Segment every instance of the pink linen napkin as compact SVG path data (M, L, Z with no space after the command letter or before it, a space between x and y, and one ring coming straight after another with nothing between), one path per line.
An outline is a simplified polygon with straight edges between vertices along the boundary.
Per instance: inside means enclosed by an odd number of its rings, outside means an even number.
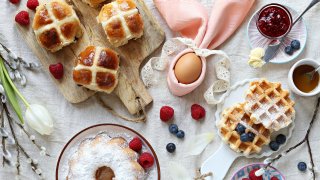
M224 42L232 35L242 22L251 8L255 0L215 0L212 8L210 17L208 19L208 14L203 5L196 0L153 0L156 6L170 28L174 31L180 33L183 37L193 39L197 46L204 49L214 49ZM181 96L189 93L201 84L204 78L206 69L206 61L204 57L201 57L202 65L202 71L198 80L190 84L185 84L179 83L174 74L174 66L181 56L188 52L193 51L190 49L186 49L186 50L177 55L170 63L170 65L167 79L169 88L174 95Z

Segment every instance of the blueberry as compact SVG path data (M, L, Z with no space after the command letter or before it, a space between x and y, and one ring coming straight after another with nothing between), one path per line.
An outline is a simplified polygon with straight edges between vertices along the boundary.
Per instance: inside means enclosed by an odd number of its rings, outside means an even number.
M270 149L274 151L277 151L279 148L279 144L275 141L271 141L269 145Z
M177 137L180 138L184 138L185 134L183 130L179 130L176 134Z
M300 49L300 41L298 40L294 40L292 41L291 42L291 47L296 50Z
M251 132L248 133L249 141L252 142L254 140L255 136L255 134Z
M307 167L306 163L304 162L299 162L297 166L299 170L303 172L306 171Z
M250 141L249 136L247 133L244 133L240 135L240 139L242 142L246 142Z
M295 50L290 46L286 46L285 49L285 53L289 55L292 55L293 54L293 50Z
M171 124L169 127L169 129L170 133L175 134L178 132L178 126L175 124Z
M240 135L244 133L246 129L246 127L239 123L238 124L236 128L236 132L237 131L239 135L240 133Z
M283 145L286 141L286 136L282 134L278 134L280 135L277 135L276 140L277 143L281 145L282 143Z
M175 151L176 147L174 143L168 143L166 147L166 148L169 153L173 153Z

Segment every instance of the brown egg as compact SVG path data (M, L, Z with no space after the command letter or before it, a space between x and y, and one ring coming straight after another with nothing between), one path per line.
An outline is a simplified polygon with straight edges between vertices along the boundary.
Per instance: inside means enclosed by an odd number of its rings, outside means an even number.
M179 82L184 84L188 84L192 83L198 79L201 73L202 69L202 63L200 58L194 53L187 53L180 57L180 58L177 62L174 68L174 72L176 77Z

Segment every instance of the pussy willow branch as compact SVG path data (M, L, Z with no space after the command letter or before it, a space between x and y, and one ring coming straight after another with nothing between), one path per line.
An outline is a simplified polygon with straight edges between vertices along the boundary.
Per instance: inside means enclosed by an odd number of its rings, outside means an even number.
M284 154L287 154L288 153L295 149L306 142L310 159L312 175L314 180L316 179L316 176L314 168L314 163L313 156L311 148L309 139L309 135L311 131L313 125L316 119L318 113L320 102L320 96L317 100L317 103L311 120L305 136L303 140L300 141L300 142L286 150ZM280 159L283 155L283 154L279 154L279 155L272 159L271 160L265 167L264 169L266 169L271 166L271 164Z
M3 107L7 115L7 117L8 123L11 131L11 135L12 134L15 141L15 143L19 144L18 143L18 141L15 134L11 120L8 116L8 112L9 114L6 104L3 104ZM20 175L20 155L19 148L20 147L16 146L17 156L17 165L16 163L17 174Z
M35 146L41 151L42 149L41 150L41 145L37 144L35 140L33 139L31 139L31 135L21 124L16 121L14 121L17 126L24 132ZM46 152L46 154L45 155L49 157L51 157L51 155Z
M15 141L16 146L21 150L26 157L27 158L32 160L32 158L31 157L20 144L17 138L13 128L12 121L14 121L11 116L7 106L5 103L2 103L3 108L7 116L7 118L11 131L12 134ZM38 164L36 164L32 161L31 162L31 168L37 175L41 176L41 172L40 174L37 174L36 169L38 168ZM20 173L20 170L18 170L18 173Z
M4 111L3 108L2 108L0 116L2 117L0 117L1 121L1 128L4 128L4 114L3 116ZM6 149L5 138L6 137L2 136L2 146L4 152ZM5 159L6 161L5 156L3 156L2 158L2 162L3 168L5 165Z
M29 70L33 70L38 67L39 67L39 65L35 63L29 63L24 60L22 60L24 59L18 56L14 56L14 59L13 56L10 57L17 63L23 64L24 68L25 68ZM13 54L13 52L3 44L0 41L0 46L2 46L5 51L9 54ZM9 61L7 61L4 57L3 59L4 61L11 70L17 70L18 68L19 67L15 68L11 65ZM1 57L1 52L0 55Z
M31 157L24 149L19 143L15 144L19 147L22 152L26 157L27 159L31 159ZM39 174L36 173L36 169L38 168L38 164L35 164L32 160L31 164L31 168L37 175L41 176L41 173Z

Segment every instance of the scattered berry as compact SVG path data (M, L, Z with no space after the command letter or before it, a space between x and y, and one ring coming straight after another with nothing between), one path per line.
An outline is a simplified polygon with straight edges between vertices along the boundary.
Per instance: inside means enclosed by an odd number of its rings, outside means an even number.
M13 4L18 4L20 1L21 0L8 0Z
M285 49L285 53L289 55L292 55L294 50L291 46L286 46Z
M276 140L277 143L281 145L282 143L283 145L286 141L286 136L282 134L278 134L280 135L277 135Z
M141 151L142 147L142 140L141 142L140 138L136 137L132 139L129 143L129 147L133 150L137 152Z
M244 133L240 135L240 140L243 142L248 142L249 140L249 135L246 133Z
M35 10L38 5L39 7L39 3L38 0L28 0L27 3L27 7L32 10Z
M250 171L249 176L250 180L263 180L262 174L261 176L257 176L256 177L255 172L259 170L260 169L254 169Z
M179 130L176 134L177 137L180 138L184 138L185 134L183 130Z
M300 48L300 41L298 40L295 40L291 41L291 47L295 50L301 49Z
M278 180L280 179L274 176L269 180Z
M160 113L160 119L165 122L166 122L172 119L174 115L174 109L169 106L163 106L162 108L161 106Z
M173 153L175 151L176 147L174 143L168 143L166 147L166 148L169 153Z
M150 153L146 152L145 152L141 154L138 160L138 163L145 169L147 169L153 166L154 162L154 158Z
M199 120L205 117L206 112L204 108L201 106L197 104L193 104L191 107L191 115L193 119L198 120Z
M56 63L58 64L52 64L49 66L49 70L56 80L57 79L61 79L63 76L64 72L63 65L60 63Z
M252 142L254 140L255 136L255 134L251 132L249 132L248 135L249 141Z
M307 167L307 164L304 162L299 162L297 166L299 170L303 172L306 171Z
M238 124L235 130L239 133L237 134L241 134L240 135L244 133L246 129L246 127L239 123Z
M269 145L270 149L274 151L277 151L279 148L279 144L275 141L271 141Z
M169 127L169 129L170 133L175 134L177 134L178 130L178 126L175 124L171 124Z
M26 11L20 11L15 17L15 21L21 25L25 26L29 25L30 22L29 17L29 13Z

